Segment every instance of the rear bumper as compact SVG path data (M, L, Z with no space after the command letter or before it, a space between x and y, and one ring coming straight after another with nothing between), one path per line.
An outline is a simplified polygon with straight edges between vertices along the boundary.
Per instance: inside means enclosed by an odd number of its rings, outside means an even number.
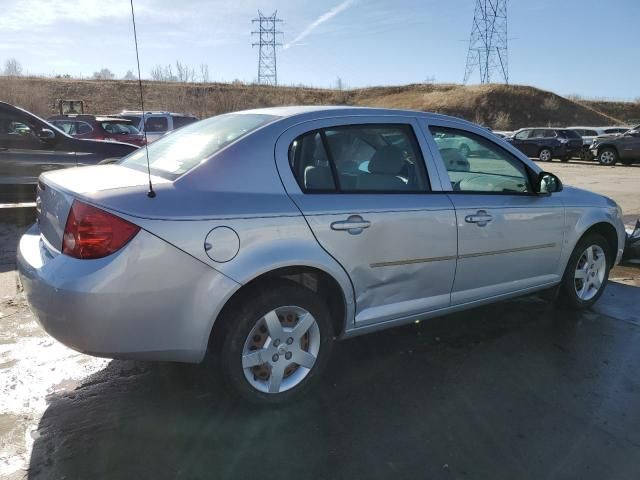
M103 357L199 362L204 356L213 322L222 306L238 286L235 282L158 238L143 230L122 250L105 258L94 260L80 260L49 251L41 239L38 226L34 225L20 240L17 259L20 276L28 302L38 322L46 332L68 346L81 352Z

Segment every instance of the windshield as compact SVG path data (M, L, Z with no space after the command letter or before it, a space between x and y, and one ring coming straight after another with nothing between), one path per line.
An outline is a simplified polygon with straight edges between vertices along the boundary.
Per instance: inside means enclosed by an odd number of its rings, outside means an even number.
M230 143L276 118L275 116L260 114L225 114L194 123L164 137L148 146L149 162L150 169L152 174L173 180L196 166ZM120 164L127 167L143 171L147 169L146 149L142 148L121 160Z

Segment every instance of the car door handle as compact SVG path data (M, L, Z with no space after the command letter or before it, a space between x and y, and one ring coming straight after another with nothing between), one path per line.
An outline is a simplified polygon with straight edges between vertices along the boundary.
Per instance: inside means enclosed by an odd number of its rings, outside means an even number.
M484 210L480 210L473 215L467 215L464 220L468 223L474 223L482 227L487 225L494 218Z
M371 227L371 222L363 219L360 215L352 215L347 218L347 220L342 221L338 221L331 223L331 229L337 231L346 231L353 235L359 234L365 229Z

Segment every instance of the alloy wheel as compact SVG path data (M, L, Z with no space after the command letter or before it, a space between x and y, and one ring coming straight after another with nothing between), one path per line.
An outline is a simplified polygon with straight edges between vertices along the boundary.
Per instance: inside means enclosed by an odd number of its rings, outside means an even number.
M612 151L608 150L606 150L600 154L600 163L604 165L610 165L614 163L615 161L615 155Z
M245 378L253 388L261 392L274 394L286 391L300 384L308 375L316 362L320 348L321 339L319 326L315 318L305 309L295 306L282 306L271 311L256 321L245 342L242 353L242 366Z
M551 151L547 149L543 149L540 153L539 155L539 159L544 162L552 160L551 159Z
M607 266L605 253L601 247L597 245L591 245L582 253L578 260L574 274L574 285L576 293L579 299L584 301L588 301L595 297L601 289L606 273Z

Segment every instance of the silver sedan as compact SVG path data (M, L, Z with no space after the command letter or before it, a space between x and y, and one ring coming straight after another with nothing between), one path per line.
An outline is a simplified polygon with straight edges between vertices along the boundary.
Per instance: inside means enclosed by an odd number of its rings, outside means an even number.
M285 107L223 114L188 126L148 146L114 164L44 173L38 183L38 222L21 238L17 260L26 296L43 329L75 350L105 357L195 362L215 357L229 385L247 399L265 403L281 403L310 388L327 362L334 339L349 337L543 290L556 289L561 300L577 309L591 306L601 296L611 267L621 259L625 237L620 208L610 198L563 185L555 175L546 173L517 150L482 127L447 116L400 110L328 107ZM463 153L456 145L469 146Z

